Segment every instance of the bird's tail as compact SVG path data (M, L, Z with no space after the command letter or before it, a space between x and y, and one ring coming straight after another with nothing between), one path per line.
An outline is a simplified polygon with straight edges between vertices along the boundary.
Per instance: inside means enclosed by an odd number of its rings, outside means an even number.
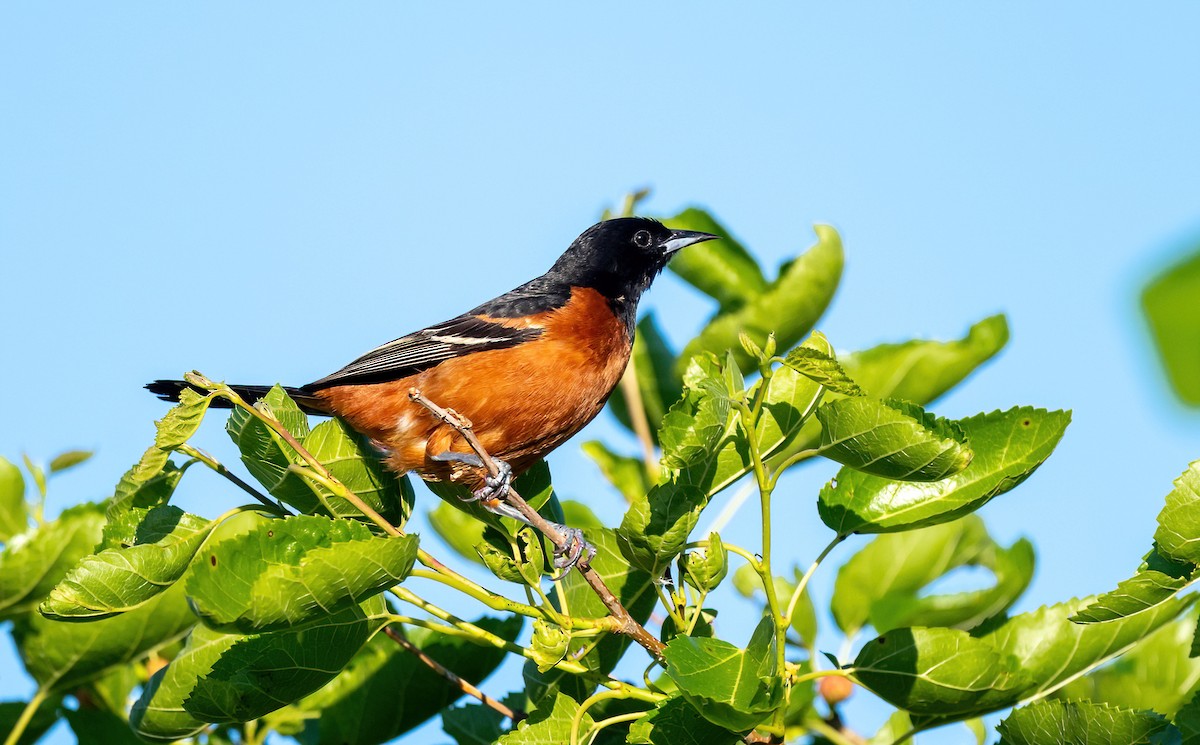
M203 395L207 392L183 380L155 380L144 387L164 401L178 401L182 390L191 389ZM324 401L300 388L284 387L283 389L305 413L328 416L330 412ZM244 399L252 403L264 398L273 387L260 385L229 385L231 389ZM209 404L215 408L232 408L232 404L227 399L218 397Z

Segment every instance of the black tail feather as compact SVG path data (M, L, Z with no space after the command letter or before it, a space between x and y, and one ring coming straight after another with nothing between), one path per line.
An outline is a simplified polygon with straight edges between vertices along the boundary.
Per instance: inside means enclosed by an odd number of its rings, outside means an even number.
M144 387L163 401L177 402L182 391L186 389L191 389L203 395L207 392L183 380L155 380ZM300 389L291 387L284 387L284 390L305 413L328 416L329 412L323 401L315 396ZM253 385L229 385L237 394L247 401L252 403L264 398L273 386ZM232 404L227 399L218 397L213 399L209 406L216 408L232 408Z

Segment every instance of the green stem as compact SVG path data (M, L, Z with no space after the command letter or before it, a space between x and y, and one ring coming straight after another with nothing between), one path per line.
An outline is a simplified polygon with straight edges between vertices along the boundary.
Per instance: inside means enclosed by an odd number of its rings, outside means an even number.
M580 741L579 736L579 731L583 717L587 710L594 705L604 700L611 699L624 699L628 697L623 690L604 690L591 695L580 704L572 720L570 735L570 745L579 745Z
M676 629L682 629L686 624L683 618L679 616L676 608L663 589L662 585L655 581L653 585L658 596L659 600L667 611L669 616L675 624Z
M854 668L840 668L838 669L830 669L817 671L798 676L795 679L792 683L796 684L825 677L833 677L837 676L844 677L849 677Z
M584 741L590 744L603 729L612 725L639 719L647 714L643 711L639 711L610 717L599 722L594 723L592 727L586 734Z
M178 452L202 463L237 486L265 506L274 514L285 517L291 514L280 502L271 499L240 478L221 463L203 451L187 443L174 448Z
M22 711L13 728L5 740L4 745L17 745L37 710L46 698L49 692L47 688L39 688L34 694L31 699Z
M813 562L799 581L790 598L783 620L785 628L790 624L795 608L809 581L818 567L829 554L845 537L839 535L828 544Z
M828 740L836 745L855 745L855 741L847 737L841 732L827 723L817 718L805 722L805 726L821 735Z

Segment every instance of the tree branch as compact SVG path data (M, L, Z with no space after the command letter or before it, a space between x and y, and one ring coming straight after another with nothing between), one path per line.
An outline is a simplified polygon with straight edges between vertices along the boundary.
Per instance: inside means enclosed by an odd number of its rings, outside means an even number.
M591 566L586 552L575 565L576 569L600 599L618 624L617 633L628 636L642 646L656 658L661 659L665 645L637 622ZM418 389L414 388L409 391L410 398L427 409L437 418L457 431L483 462L490 475L496 477L502 472L495 460L485 450L474 433L471 422L453 410L443 408L423 395ZM529 505L511 486L505 496L506 501L526 518L533 527L541 532L560 550L569 549L567 537Z

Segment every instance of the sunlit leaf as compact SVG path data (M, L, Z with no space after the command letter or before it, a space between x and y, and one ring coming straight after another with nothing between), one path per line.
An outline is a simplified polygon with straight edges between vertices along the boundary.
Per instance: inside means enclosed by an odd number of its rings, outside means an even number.
M0 556L0 619L15 617L35 608L78 561L92 552L101 539L104 516L102 505L86 503L64 510L58 518L20 536L9 542Z
M6 542L13 536L24 532L28 526L28 517L24 498L25 484L19 467L0 456L0 542Z
M84 462L91 458L93 454L93 451L77 450L64 452L54 457L50 462L48 466L50 473L58 473L67 470Z
M834 619L846 634L852 635L869 622L879 634L904 626L942 626L967 629L1007 609L1027 587L1032 577L1034 566L1032 545L1023 539L1006 549L993 542L978 516L973 515L957 521L912 531L878 536L865 546L839 569L831 602ZM987 589L940 595L926 595L921 591L931 583L959 567L978 566L990 569L996 576L996 583Z
M1163 742L1154 736L1170 728L1170 724L1164 717L1153 712L1123 709L1090 702L1040 701L1014 710L998 727L1001 736L1000 745L1149 745Z
M859 386L845 371L833 355L814 345L805 345L793 349L782 358L782 364L821 384L827 391L848 396L861 396L866 394ZM827 340L818 332L813 332L813 336L825 341L822 346L828 346Z
M1102 595L1070 619L1078 623L1099 623L1129 616L1142 612L1170 599L1197 577L1197 567L1189 562L1177 562L1160 554L1156 546L1147 554L1135 576L1120 582L1115 590Z
M761 347L773 332L780 351L789 349L808 334L829 304L840 280L843 263L843 255L840 237L832 227L818 224L815 228L819 242L805 253L782 266L778 278L765 289L736 309L719 313L683 350L676 365L678 371L684 370L691 358L705 351L721 356L731 350L743 370L752 370L758 364L742 347L738 336L744 333Z
M938 481L959 472L969 464L973 456L962 430L954 423L926 412L918 405L898 400L882 400L862 396L834 400L818 408L815 413L822 426L821 454L856 470L886 478L908 481Z
M594 723L592 717L585 712L576 720L579 704L570 697L559 692L542 707L533 712L513 730L499 739L496 745L553 745L570 742L573 722L577 721L580 735L587 732Z
M1173 489L1166 497L1165 506L1158 516L1158 526L1154 538L1159 551L1177 561L1185 561L1200 565L1200 460L1190 464L1187 470L1175 480Z
M966 632L943 628L894 629L866 644L854 662L854 678L888 702L911 713L942 717L972 714L1011 705L1032 682L1013 658L985 641L973 638Z
M42 615L64 619L97 619L131 610L163 591L181 577L195 554L215 526L211 521L186 513L174 506L164 506L145 511L130 511L123 527L127 533L121 537L121 544L83 558L53 590L39 608ZM105 527L105 535L117 530L111 523Z
M217 629L253 633L302 624L357 604L406 578L417 554L418 536L376 537L360 522L316 516L296 516L270 521L251 532L205 548L187 582L187 592L197 614L206 624Z
M925 483L893 481L844 467L833 481L821 490L818 504L819 514L826 525L840 534L893 532L946 522L974 511L993 498L1014 488L1028 478L1050 454L1061 438L1070 419L1070 413L1022 407L1003 412L981 414L958 422L972 446L975 458L965 469L941 481Z
M636 720L631 726L627 742L639 745L737 745L743 742L742 735L714 724L703 717L697 709L680 696L674 696L659 703L646 717Z
M194 735L209 723L238 722L254 720L313 693L333 679L375 633L387 623L383 599L375 596L361 607L356 606L322 617L304 628L252 635L225 634L197 624L180 654L151 678L131 712L130 722L139 735L148 740L169 741ZM98 624L130 617L130 613Z
M674 256L668 266L670 270L701 291L717 300L723 311L737 308L766 290L768 285L756 261L744 247L707 211L693 207L663 221L669 228L699 231L721 236L720 240L709 241L692 246Z
M776 676L776 661L772 622L765 618L755 632L746 650L718 639L676 636L663 652L667 674L674 682L685 699L709 722L736 732L744 732L758 725L781 704L783 695L782 683Z
M1181 400L1193 406L1200 405L1200 308L1195 299L1200 296L1200 253L1194 253L1164 271L1147 285L1141 297L1151 334L1172 387Z

